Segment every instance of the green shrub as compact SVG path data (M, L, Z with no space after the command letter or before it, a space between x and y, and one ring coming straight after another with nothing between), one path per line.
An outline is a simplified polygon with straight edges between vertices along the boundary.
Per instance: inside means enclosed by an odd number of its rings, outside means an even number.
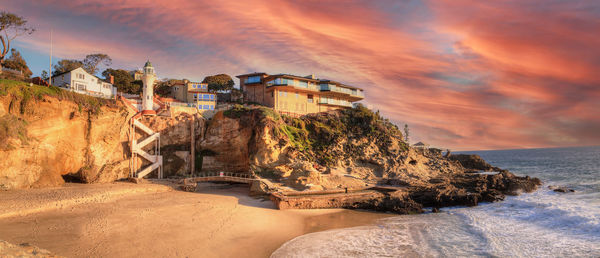
M281 118L281 117L278 112L277 113L274 109L267 107L259 107L258 109L261 111L264 116L270 118L275 121L279 121Z
M309 133L306 129L302 128L298 128L293 126L288 125L284 125L279 128L282 133L286 135L292 144L294 146L299 150L303 151L309 149L311 149L311 144L312 144L308 138Z
M235 105L229 109L224 111L224 116L231 118L240 118L242 115L247 114L250 110L250 109L238 104Z

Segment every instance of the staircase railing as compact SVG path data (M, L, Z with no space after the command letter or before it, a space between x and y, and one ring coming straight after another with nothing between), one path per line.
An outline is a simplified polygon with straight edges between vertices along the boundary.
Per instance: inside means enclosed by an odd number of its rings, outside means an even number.
M131 118L130 123L130 148L131 152L130 169L130 177L141 178L156 170L158 171L158 178L163 179L163 172L162 168L163 162L163 157L160 153L160 133L154 131L142 123L138 120L142 115L139 113ZM141 157L151 163L151 164L137 171L138 163L138 157ZM149 136L139 140L135 138L137 129L138 129ZM154 143L153 155L147 152L143 148L153 143Z

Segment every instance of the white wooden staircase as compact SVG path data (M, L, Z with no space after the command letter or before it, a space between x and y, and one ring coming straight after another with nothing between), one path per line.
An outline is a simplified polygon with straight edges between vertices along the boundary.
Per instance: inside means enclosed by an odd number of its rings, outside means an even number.
M130 132L130 142L132 157L131 156L130 177L142 178L157 169L159 179L163 178L163 173L162 168L163 162L163 158L160 154L160 133L154 131L139 121L140 116L136 115L131 119ZM137 171L138 163L138 155L151 163L151 164ZM138 129L149 136L140 140L136 139L136 131ZM154 150L152 155L143 149L154 142Z

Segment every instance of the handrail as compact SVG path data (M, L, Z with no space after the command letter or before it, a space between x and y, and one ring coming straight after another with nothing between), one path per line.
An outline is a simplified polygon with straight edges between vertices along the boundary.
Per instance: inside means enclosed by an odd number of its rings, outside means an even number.
M194 176L194 178L198 178L215 177L231 177L242 178L251 179L255 179L257 178L252 175L243 173L223 172L209 172L205 173L201 173Z

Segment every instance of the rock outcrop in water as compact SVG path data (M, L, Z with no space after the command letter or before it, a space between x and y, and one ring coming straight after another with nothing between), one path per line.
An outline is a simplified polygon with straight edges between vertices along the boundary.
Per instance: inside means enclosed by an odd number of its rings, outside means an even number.
M472 154L452 154L447 157L451 160L459 162L468 172L489 171L499 172L504 171L497 167L491 165L484 160L478 155Z

